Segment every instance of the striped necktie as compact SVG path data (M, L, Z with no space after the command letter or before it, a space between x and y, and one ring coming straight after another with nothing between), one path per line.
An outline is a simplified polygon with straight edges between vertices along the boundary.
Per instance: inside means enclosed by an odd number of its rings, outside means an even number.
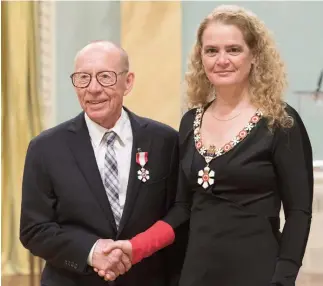
M107 194L115 220L117 227L119 226L121 215L119 199L119 194L120 184L118 174L118 167L116 158L116 154L114 148L114 144L117 134L113 131L106 134L106 145L107 149L105 157L104 180L104 184Z

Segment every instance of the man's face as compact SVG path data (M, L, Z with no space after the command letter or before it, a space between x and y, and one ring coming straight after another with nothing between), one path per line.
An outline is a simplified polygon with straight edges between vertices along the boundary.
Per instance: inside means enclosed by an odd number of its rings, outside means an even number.
M130 92L133 82L133 74L128 72L121 57L120 51L114 47L108 47L101 45L93 45L81 51L76 60L75 67L75 71L72 77L73 83L81 106L91 120L103 126L113 118L120 115L123 102L123 97Z

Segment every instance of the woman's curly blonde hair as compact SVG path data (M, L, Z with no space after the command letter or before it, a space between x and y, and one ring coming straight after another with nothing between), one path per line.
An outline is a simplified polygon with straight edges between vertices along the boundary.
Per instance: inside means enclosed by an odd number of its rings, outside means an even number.
M210 22L219 22L224 24L233 25L239 28L243 35L246 43L253 54L255 61L251 69L249 77L249 91L251 98L251 102L261 109L268 122L268 126L271 130L273 126L290 127L292 124L290 116L285 111L286 104L283 100L283 95L284 91L287 86L287 82L284 64L278 52L274 41L265 25L251 12L237 6L222 5L217 8L203 20L198 29L197 34L197 40L192 53L186 78L188 102L190 107L203 106L209 102L215 94L213 86L208 79L204 71L201 55L202 49L202 39L203 33Z

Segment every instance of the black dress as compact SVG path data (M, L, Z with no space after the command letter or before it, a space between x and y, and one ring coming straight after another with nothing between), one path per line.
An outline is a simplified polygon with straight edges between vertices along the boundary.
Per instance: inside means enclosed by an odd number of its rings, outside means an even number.
M181 156L180 167L179 186L176 204L164 220L175 229L190 217L190 232L188 246L179 286L262 286L277 285L290 286L295 285L295 280L302 261L309 233L311 219L313 186L312 150L306 130L297 112L291 107L287 105L287 111L295 121L293 127L288 129L277 128L270 132L264 117L259 116L259 120L251 121L237 138L232 141L219 156L212 160L209 166L214 172L214 181L201 180L201 171L207 164L195 145L198 140L193 126L198 125L196 114L200 112L202 120L204 110L197 112L196 108L187 112L182 119L180 129L180 152ZM286 218L285 226L282 235L279 231L279 214L282 202ZM200 182L212 183L202 186Z

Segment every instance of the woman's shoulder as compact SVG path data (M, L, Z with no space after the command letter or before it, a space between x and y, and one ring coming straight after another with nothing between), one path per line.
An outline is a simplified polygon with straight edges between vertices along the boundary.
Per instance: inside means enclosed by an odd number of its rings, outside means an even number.
M179 131L180 144L181 143L183 143L191 132L193 131L193 126L195 118L195 116L197 108L192 108L188 110L183 114L180 124Z
M285 103L285 110L287 114L295 119L298 118L300 118L300 116L296 109L294 108L286 102Z
M296 109L286 102L285 103L285 110L288 116L288 117L286 120L291 124L286 124L289 125L290 125L288 129L293 128L297 128L302 127L300 128L305 128L303 121L300 114L299 113ZM287 128L282 128L285 129Z
M197 108L190 108L192 109L188 109L183 115L181 120L181 124L184 123L191 121L194 121L194 119L196 112Z
M285 110L288 116L285 128L280 126L276 128L275 133L276 137L281 138L288 138L293 135L296 137L300 138L302 137L306 137L306 140L310 140L308 138L308 134L304 123L301 117L301 116L297 110L289 104L285 102Z

